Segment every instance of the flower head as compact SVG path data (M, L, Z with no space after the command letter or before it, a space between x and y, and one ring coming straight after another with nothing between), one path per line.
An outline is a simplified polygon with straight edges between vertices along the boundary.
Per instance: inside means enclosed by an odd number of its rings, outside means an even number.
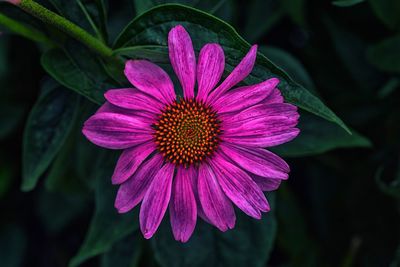
M175 239L186 242L193 233L198 216L223 231L233 228L235 224L235 215L233 204L253 218L260 219L261 213L271 210L263 192L277 189L281 181L288 178L289 167L280 157L264 149L290 141L298 135L299 131L296 127L299 116L295 106L285 103L277 87L280 80L273 78L254 85L233 88L253 70L258 46L253 46L248 53L229 75L219 84L225 66L223 49L216 43L206 44L200 52L197 64L190 36L182 26L178 25L169 32L168 41L170 61L183 89L183 98L177 97L171 79L163 69L147 60L128 60L125 67L125 74L133 88L108 90L105 95L106 101L99 111L85 122L82 133L96 145L111 149L123 149L112 178L112 183L120 185L114 205L120 213L127 212L141 202L140 213L140 226L145 238L153 237L169 205L171 225Z

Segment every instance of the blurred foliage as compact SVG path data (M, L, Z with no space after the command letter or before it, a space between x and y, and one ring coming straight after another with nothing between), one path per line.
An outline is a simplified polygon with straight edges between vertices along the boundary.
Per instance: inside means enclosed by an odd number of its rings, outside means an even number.
M151 266L278 266L398 266L400 262L400 89L400 2L396 0L345 0L329 1L307 0L208 0L151 1L133 0L110 1L104 0L39 0L41 4L69 19L115 50L112 58L103 58L58 30L28 15L12 5L0 2L0 144L0 207L3 213L0 225L0 266L57 266ZM238 213L238 223L234 230L222 233L200 220L190 241L184 245L173 240L168 218L164 218L162 225L152 240L145 240L138 230L138 209L120 216L113 207L116 187L111 185L110 179L117 155L90 144L81 134L82 123L104 101L103 92L108 89L122 87L128 83L122 74L123 60L127 58L147 58L168 68L166 41L167 32L175 23L182 23L192 36L196 51L207 42L218 42L223 46L227 57L226 76L250 47L247 42L260 44L256 67L245 83L254 83L272 76L281 78L280 88L287 101L296 104L301 109L300 136L291 142L273 149L288 160L292 170L290 178L280 189L268 196L273 208L260 222ZM180 4L155 7L167 3Z

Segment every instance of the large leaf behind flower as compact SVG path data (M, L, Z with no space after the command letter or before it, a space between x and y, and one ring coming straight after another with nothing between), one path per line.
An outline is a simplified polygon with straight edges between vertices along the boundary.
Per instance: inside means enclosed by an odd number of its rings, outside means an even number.
M79 105L79 96L68 90L60 86L56 82L48 80L43 86L43 91L37 102L33 108L30 114L25 128L23 144L23 174L22 189L27 191L33 189L39 178L48 167L60 149L67 137L71 129L76 117Z
M148 45L166 47L168 33L172 27L178 24L182 24L189 32L193 41L196 51L199 51L201 47L207 43L215 42L221 44L224 50L226 58L226 70L231 71L237 65L249 49L250 46L230 25L219 19L202 11L180 5L172 4L167 4L155 8L143 14L132 21L124 30L116 40L114 47L123 49L115 52L123 55L129 52L130 49L137 49L137 45L141 47ZM348 130L344 123L326 106L322 102L303 87L296 83L284 72L270 61L264 55L259 54L257 58L257 63L252 72L244 82L251 85L272 77L278 77L281 81L279 87L287 101L301 108L338 124L345 129Z

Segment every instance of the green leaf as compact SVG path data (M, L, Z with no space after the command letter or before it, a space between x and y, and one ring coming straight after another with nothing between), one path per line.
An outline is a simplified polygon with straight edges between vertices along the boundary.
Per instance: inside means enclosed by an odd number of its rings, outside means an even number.
M143 14L132 21L118 37L114 46L116 48L130 47L148 45L153 45L166 46L168 33L171 28L178 22L185 26L194 41L195 48L198 52L205 43L216 42L221 44L226 54L226 66L229 72L236 66L249 49L250 45L229 25L216 17L195 9L179 5L170 4L157 7ZM278 77L281 81L279 87L287 101L296 105L303 109L336 123L345 129L348 130L344 123L327 107L315 96L289 78L287 74L277 67L263 55L259 54L257 58L257 63L245 82L253 84L272 77Z
M105 4L103 0L90 1L76 0L76 1L90 24L97 37L107 44L108 37L107 30L107 13Z
M263 216L262 220L256 220L247 216L241 211L236 211L237 219L235 228L226 232L220 232L214 227L202 221L198 221L194 234L188 242L183 244L174 240L170 229L169 220L164 220L158 231L151 241L154 251L156 259L161 267L187 267L220 266L239 267L246 266L259 267L266 266L271 251L273 247L277 225L273 211L275 207L274 202L274 195L270 194L268 198L270 202L272 211Z
M139 231L116 243L109 252L105 253L101 256L101 261L100 267L134 267L139 266L139 258L142 252L140 232Z
M22 228L18 226L13 225L11 226L2 227L0 234L0 251L1 267L17 267L22 266L27 245L27 237Z
M72 267L79 265L88 259L111 250L114 244L133 232L138 229L138 217L136 212L131 212L127 214L118 214L113 205L116 194L116 187L111 184L111 178L115 162L115 157L111 157L112 154L108 153L100 153L97 159L97 164L92 165L93 175L96 178L95 191L96 210L93 216L87 233L85 239L78 252L71 260L69 266Z
M373 64L379 69L383 71L391 72L400 73L400 35L397 35L384 40L377 44L370 47L367 52L367 57L369 61Z
M299 136L290 142L270 149L282 156L295 157L320 154L337 148L358 147L370 147L371 145L369 140L356 132L352 130L352 135L350 135L338 126L330 122L321 119L310 114L301 113L300 120L298 127L300 130Z
M332 4L336 6L343 7L348 7L353 6L360 3L364 2L366 0L336 0L338 1L333 1Z
M28 191L33 189L41 176L48 167L60 149L69 133L76 118L79 105L79 100L78 95L63 88L53 81L49 80L44 83L43 88L43 93L39 98L32 110L26 123L23 142L23 171L22 190Z
M312 80L307 71L300 61L293 56L287 52L279 48L273 47L260 46L259 50L275 63L281 67L292 79L307 88L314 93L316 93L314 84Z
M393 29L399 30L400 28L400 1L396 0L369 0L369 2L376 15L388 28Z
M42 55L41 62L44 69L56 80L64 86L84 96L95 103L100 104L104 102L104 92L114 86L107 73L104 69L102 64L97 57L84 47L75 42L71 42L66 45L66 50L55 49L47 51Z
M318 251L318 247L314 240L312 240L311 235L308 230L307 223L305 220L305 215L299 204L300 202L286 184L282 184L277 193L278 194L276 211L279 228L277 239L278 244L290 258L290 263L294 266L318 266L316 263ZM296 222L296 227L293 227L293 222Z

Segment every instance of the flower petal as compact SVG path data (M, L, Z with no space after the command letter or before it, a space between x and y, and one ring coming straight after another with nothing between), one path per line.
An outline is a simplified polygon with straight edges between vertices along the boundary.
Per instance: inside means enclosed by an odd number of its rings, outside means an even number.
M219 44L209 43L204 46L201 50L199 56L197 67L197 78L198 88L197 101L205 101L210 91L215 88L216 84L220 81L224 70L225 64L225 58L223 50Z
M198 183L198 190L200 202L204 212L208 220L220 230L225 231L234 227L236 219L233 207L231 203L224 193L221 189L216 178L214 173L210 167L207 163L204 163L199 166Z
M97 113L88 119L85 123L82 130L83 134L92 142L96 145L111 149L125 149L145 142L153 138L151 134L152 129L149 125L137 118L115 113Z
M239 127L244 124L247 123L264 118L268 121L268 117L275 117L277 116L286 118L287 120L294 121L298 120L299 116L296 106L286 103L280 103L266 104L258 104L237 113L236 112L227 114L218 115L223 122L223 128L226 129L231 128L235 128Z
M279 89L275 88L272 92L263 102L263 103L268 104L279 103L283 103L284 101L284 100L281 93Z
M221 144L220 147L222 151L226 156L245 170L254 174L264 177L279 179L287 179L288 177L289 167L286 162L276 155L264 149L260 148L246 148L242 146L236 146L228 144Z
M176 100L176 96L174 90L173 84L169 76L163 69L151 62L146 60L128 60L126 63L124 72L129 81L139 90L154 97L160 101L165 104L169 104Z
M262 191L246 172L245 172L238 167L224 159L222 155L216 153L216 155L211 162L211 166L223 191L233 203L248 215L259 220L261 216L260 210L266 212L270 210L269 205Z
M122 184L119 187L114 206L118 211L119 213L123 213L127 212L136 206L142 200L150 185L154 177L161 168L163 160L162 156L158 154L143 163L141 165L137 170L132 177Z
M207 99L209 104L213 103L226 92L231 88L244 79L250 74L254 66L256 58L257 52L257 45L253 45L249 51L239 64L238 64L230 74L215 90L211 92Z
M124 150L119 158L112 177L112 184L120 184L124 182L133 175L138 168L141 163L154 151L155 151L156 147L153 141L152 141L130 148Z
M296 128L291 128L286 130L270 132L268 134L262 135L237 136L228 137L224 137L223 140L230 143L239 145L243 145L253 147L270 147L279 145L288 142L292 140L299 134L300 130Z
M220 113L239 111L250 107L259 103L269 95L277 85L280 81L276 78L272 78L261 83L249 86L241 87L235 89L226 93L217 100L213 105L216 110Z
M96 114L99 113L116 113L118 114L131 116L143 121L149 125L153 124L156 120L158 116L153 113L142 111L127 109L119 107L116 106L107 101L97 110Z
M159 114L162 109L164 105L162 103L148 95L134 88L128 88L126 89L116 89L108 90L105 94L105 98L111 103L116 106L127 109L138 110Z
M174 179L173 184L172 193L169 210L170 210L170 219L173 233L176 240L183 242L185 242L189 239L193 232L196 224L197 214L197 206L194 194L193 193L191 182L192 177L189 176L193 174L189 169L182 168L178 168L177 174Z
M259 187L262 191L273 191L278 189L280 185L282 180L278 179L272 179L255 175L251 173L248 173L249 175L253 180Z
M170 201L172 182L175 166L174 164L167 163L161 168L155 176L151 184L144 197L140 210L140 227L143 234L146 239L151 238L156 231L160 224Z
M196 69L196 60L194 51L191 39L189 35L183 26L179 25L170 30L168 37L168 45L170 61L173 68L182 86L185 98L194 98L194 92Z

